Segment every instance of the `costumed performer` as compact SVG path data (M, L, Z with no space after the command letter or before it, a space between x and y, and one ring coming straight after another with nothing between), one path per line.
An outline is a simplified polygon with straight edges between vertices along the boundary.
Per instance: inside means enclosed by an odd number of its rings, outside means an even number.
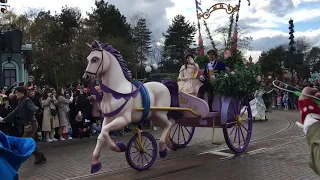
M199 66L198 64L194 62L194 58L193 54L189 53L188 52L185 56L185 64L181 66L179 73L178 82L179 87L179 91L194 95L197 95L199 89L202 85L202 84L197 77L199 70Z
M256 90L255 94L254 95L254 99L250 101L250 105L252 113L252 118L253 116L254 120L258 119L259 120L266 120L266 113L265 113L267 109L262 96L266 93L264 89L264 84L261 84L261 85L260 89Z
M266 90L266 94L265 92L262 97L265 104L265 106L267 110L267 112L273 113L272 112L272 108L273 96L273 92L276 90L274 89L273 88L271 80L270 82L268 82L265 89ZM268 120L266 116L265 119L266 120Z
M6 180L17 180L19 179L18 174L18 170L21 164L35 151L36 145L35 141L31 138L21 138L9 136L6 136L1 130L0 133L0 173L1 179Z
M320 176L320 108L318 104L310 98L306 96L302 95L301 94L298 100L298 105L301 115L301 124L297 122L297 123L303 130L306 135L307 140L310 151L309 161L308 164L311 169L319 176ZM302 90L302 94L306 94L315 96L320 98L320 92L316 88L306 87Z
M208 63L204 65L204 74L200 76L200 80L203 84L200 88L198 92L198 97L202 99L204 99L204 95L206 91L207 92L209 109L212 113L212 104L214 99L214 95L213 94L215 77L216 73L218 73L222 71L226 71L226 66L224 62L220 61L217 60L217 52L214 50L212 49L207 52L207 53L209 60L209 62Z

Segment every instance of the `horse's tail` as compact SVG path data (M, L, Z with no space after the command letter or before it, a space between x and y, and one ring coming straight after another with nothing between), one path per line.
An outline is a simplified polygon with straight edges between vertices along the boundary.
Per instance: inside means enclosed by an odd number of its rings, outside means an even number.
M172 80L165 80L163 83L168 89L170 93L171 101L170 107L180 107L179 100L179 90L178 83L176 81ZM183 116L184 111L177 111L171 110L173 111L168 111L168 117L175 119L178 119Z

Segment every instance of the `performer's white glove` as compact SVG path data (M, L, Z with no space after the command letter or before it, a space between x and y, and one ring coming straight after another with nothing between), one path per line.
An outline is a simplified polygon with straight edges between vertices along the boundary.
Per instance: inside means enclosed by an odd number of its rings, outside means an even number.
M304 127L304 125L299 122L296 122L296 124L299 128L303 129Z
M212 75L211 78L214 79L215 79L215 75Z
M198 78L202 81L205 81L205 79L203 75L202 75Z

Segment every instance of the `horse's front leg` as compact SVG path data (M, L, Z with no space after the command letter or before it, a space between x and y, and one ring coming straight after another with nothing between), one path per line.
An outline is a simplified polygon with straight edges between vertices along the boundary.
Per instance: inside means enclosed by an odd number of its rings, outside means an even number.
M92 157L92 162L91 173L94 173L98 171L102 168L100 161L99 163L99 159L101 151L101 150L103 143L105 143L106 142L105 137L104 137L102 132L101 132L97 139L97 141ZM109 122L109 121L110 120L105 117L102 124L102 127L106 126Z
M120 116L111 121L110 123L103 127L101 133L103 133L103 137L104 137L106 142L109 146L111 150L118 152L122 152L126 150L126 145L120 142L116 143L113 141L109 134L111 131L120 130L130 123L131 121L132 120L125 116Z

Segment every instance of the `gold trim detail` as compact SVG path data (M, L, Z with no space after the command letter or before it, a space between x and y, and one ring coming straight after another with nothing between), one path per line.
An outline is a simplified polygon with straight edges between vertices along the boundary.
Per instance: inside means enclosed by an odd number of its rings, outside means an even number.
M233 12L237 12L239 9L239 5L234 6L234 7L229 4L223 3L219 3L215 4L208 9L207 10L206 12L202 13L198 13L198 19L205 18L203 19L208 19L210 17L211 13L217 10L223 9L225 10L227 14L232 14ZM248 0L249 4L251 2Z

